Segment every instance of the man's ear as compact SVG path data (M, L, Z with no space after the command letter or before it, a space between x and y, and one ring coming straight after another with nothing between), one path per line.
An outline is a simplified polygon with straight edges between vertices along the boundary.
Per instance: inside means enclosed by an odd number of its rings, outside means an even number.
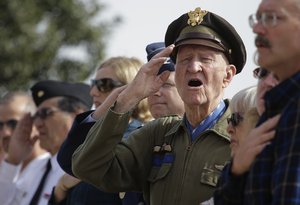
M226 70L225 77L224 75L223 82L223 88L225 88L229 85L233 78L233 77L236 73L236 67L234 65L230 64L228 66L227 64Z

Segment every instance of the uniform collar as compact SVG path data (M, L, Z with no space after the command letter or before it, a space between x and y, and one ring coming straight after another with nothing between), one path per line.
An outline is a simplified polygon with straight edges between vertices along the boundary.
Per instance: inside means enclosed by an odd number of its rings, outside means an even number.
M212 132L216 133L218 137L219 137L226 139L228 141L230 141L230 137L227 131L227 127L228 123L227 122L227 118L230 117L231 113L230 109L229 108L229 103L230 103L229 99L225 99L224 102L226 107L226 111L225 112L217 122L216 124L215 124L209 129L203 132L203 133ZM165 137L167 137L171 135L173 135L181 130L181 131L186 130L186 132L188 132L188 128L187 128L183 119L174 124L174 126L167 132Z

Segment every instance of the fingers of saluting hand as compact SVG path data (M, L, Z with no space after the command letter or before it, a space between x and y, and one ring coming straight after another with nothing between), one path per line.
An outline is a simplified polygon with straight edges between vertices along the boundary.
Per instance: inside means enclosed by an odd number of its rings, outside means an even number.
M174 45L172 44L164 49L160 52L153 56L149 62L143 66L146 73L150 73L156 75L158 73L159 69L168 59L174 48Z
M13 137L17 139L30 140L32 129L33 124L33 120L30 114L31 113L28 113L23 116L18 123L15 130L13 134Z
M166 58L168 58L172 52L175 46L176 45L172 44L170 45L152 57L150 61L154 61L155 59L164 58L166 61Z

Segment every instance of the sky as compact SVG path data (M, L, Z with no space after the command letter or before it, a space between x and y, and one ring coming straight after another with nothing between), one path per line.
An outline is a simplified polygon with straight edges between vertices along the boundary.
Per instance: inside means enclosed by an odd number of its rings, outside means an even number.
M256 66L253 59L256 49L254 45L254 35L248 23L248 18L250 14L255 13L261 0L153 0L149 1L137 0L110 0L106 1L100 1L107 6L102 16L105 19L117 15L121 16L123 21L121 25L114 29L112 33L107 40L107 58L117 56L137 57L146 62L146 53L145 48L148 43L163 41L166 30L169 24L183 14L195 9L197 7L213 12L223 17L233 25L243 40L247 51L247 62L242 72L234 77L233 81L225 91L225 98L230 98L241 89L251 86L256 85L257 81L253 78L252 71Z

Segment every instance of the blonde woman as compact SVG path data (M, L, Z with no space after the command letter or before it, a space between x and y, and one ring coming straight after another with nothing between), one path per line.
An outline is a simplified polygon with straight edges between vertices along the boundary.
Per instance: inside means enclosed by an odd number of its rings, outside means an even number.
M55 188L51 198L48 204L73 204L100 205L109 204L113 205L130 204L134 205L139 203L143 203L142 195L135 193L126 193L124 198L124 194L114 193L106 193L101 191L93 186L79 180L69 175L73 175L71 168L71 158L74 151L84 140L89 130L95 122L95 121L91 115L92 111L77 116L74 122L73 127L61 148L58 155L58 161L61 167L68 173L63 176ZM95 78L91 80L91 85L90 94L92 97L95 108L100 107L110 94L114 91L116 94L118 88L124 86L133 80L139 69L144 63L136 57L125 57L121 56L110 58L100 64L96 70ZM133 109L130 122L122 138L126 139L129 133L141 126L146 122L152 119L146 100L143 100Z

